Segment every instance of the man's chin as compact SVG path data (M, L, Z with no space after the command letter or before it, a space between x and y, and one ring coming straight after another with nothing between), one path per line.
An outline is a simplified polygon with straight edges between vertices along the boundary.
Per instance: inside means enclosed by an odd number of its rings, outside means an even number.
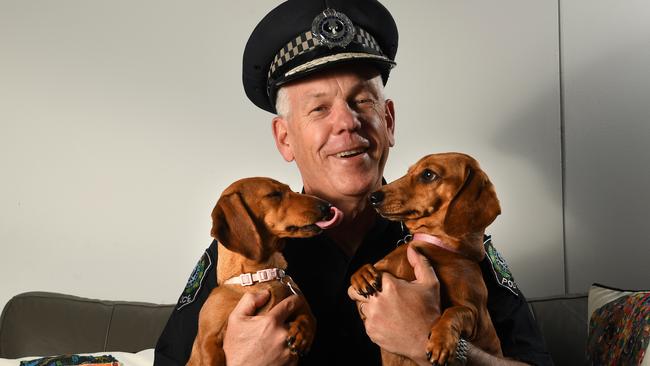
M369 179L367 175L364 177L359 177L356 179L353 177L349 177L339 180L335 181L331 181L332 186L334 187L336 191L345 196L357 196L365 198L369 194L379 188L381 180L381 176L379 179Z

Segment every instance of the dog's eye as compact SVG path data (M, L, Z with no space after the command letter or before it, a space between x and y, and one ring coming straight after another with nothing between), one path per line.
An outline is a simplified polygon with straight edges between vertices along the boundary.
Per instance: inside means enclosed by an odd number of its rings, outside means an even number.
M280 191L274 191L267 194L266 197L273 199L278 199L282 198L282 192Z
M434 180L438 177L436 173L429 169L425 169L421 174L421 176L420 177L423 182L430 182Z

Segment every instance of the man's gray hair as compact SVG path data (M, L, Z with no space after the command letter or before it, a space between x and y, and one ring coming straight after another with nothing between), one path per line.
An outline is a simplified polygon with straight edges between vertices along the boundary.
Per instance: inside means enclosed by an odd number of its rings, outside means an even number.
M275 106L277 115L284 118L287 118L289 113L289 100L287 91L285 87L280 87L276 95L276 101Z

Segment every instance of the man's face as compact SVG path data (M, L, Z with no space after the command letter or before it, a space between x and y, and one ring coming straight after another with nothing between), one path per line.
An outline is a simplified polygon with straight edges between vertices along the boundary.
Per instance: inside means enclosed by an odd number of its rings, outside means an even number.
M381 78L373 69L357 67L347 67L332 70L299 80L283 87L286 93L288 110L285 116L276 117L273 121L273 130L278 149L287 161L295 160L301 174L306 193L315 194L325 199L339 199L345 197L363 197L380 186L384 168L389 149L394 143L394 112L392 100L384 100Z

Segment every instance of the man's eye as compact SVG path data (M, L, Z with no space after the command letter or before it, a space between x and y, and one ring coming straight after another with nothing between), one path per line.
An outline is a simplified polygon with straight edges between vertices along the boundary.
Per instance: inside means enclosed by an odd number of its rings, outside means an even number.
M372 99L366 98L364 99L356 99L355 102L356 105L374 105L374 100Z
M429 169L425 169L421 174L420 177L423 182L430 182L436 179L438 176L436 173Z
M321 113L326 111L327 110L327 106L323 105L319 105L311 110L310 113Z

